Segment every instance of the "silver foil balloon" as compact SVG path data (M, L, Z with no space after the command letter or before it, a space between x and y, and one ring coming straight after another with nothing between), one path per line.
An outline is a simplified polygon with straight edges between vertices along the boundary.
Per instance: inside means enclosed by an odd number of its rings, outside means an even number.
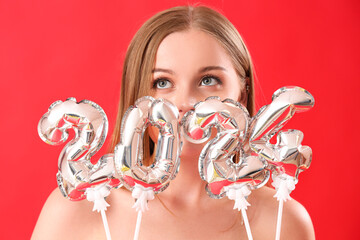
M214 96L206 98L204 102L199 102L194 105L195 111L191 110L184 115L182 122L185 138L194 143L202 143L208 140L211 135L211 128L216 127L219 132L225 131L232 132L238 136L243 140L249 121L249 115L246 109L241 104L229 99L227 99L221 102L219 97Z
M279 89L273 94L272 99L272 103L261 108L255 117L253 117L251 125L250 140L250 144L253 149L258 153L258 145L263 145L273 137L293 116L297 112L301 112L306 111L313 107L315 102L314 98L309 92L302 88L298 87L284 87Z
M185 136L192 141L196 143L200 143L208 140L211 135L211 127L217 128L217 135L204 146L199 158L199 173L202 179L208 183L206 189L209 195L214 198L222 198L226 193L225 187L235 184L248 184L250 188L257 188L263 186L269 178L269 171L265 168L267 163L256 156L252 156L245 151L247 131L250 119L247 110L239 103L229 99L222 101L217 97L208 97L205 101L197 103L192 110L185 114L182 121ZM234 162L236 153L239 157L238 163Z
M170 181L174 178L178 171L180 163L180 152L181 145L179 127L179 113L177 108L167 100L161 99L156 100L151 97L147 96L139 99L135 102L135 105L130 107L125 114L122 120L120 135L120 142L115 148L115 163L116 175L129 190L133 190L135 184L139 184L146 188L150 187L153 188L155 193L163 191L168 185ZM150 125L159 128L159 133L154 163L150 166L143 165L143 138L145 130Z
M298 174L309 166L311 159L311 150L308 146L302 148L300 144L303 138L302 132L295 130L291 130L284 132L279 132L279 131L293 116L296 112L302 112L311 109L314 105L315 101L312 95L304 89L299 87L282 87L273 94L272 103L261 108L257 114L253 119L251 124L250 143L251 148L258 154L267 160L277 172L281 172L293 177L297 181ZM277 137L278 141L276 145L271 144L270 139L277 133L279 133Z
M100 149L104 142L108 131L108 121L105 113L101 107L95 103L88 100L83 100L77 103L75 98L68 98L65 102L59 101L54 102L40 120L38 126L38 133L42 140L51 145L58 145L63 143L67 140L69 129L73 129L75 133L75 138L68 142L61 152L58 161L58 170L57 177L58 185L63 195L71 200L81 200L86 198L85 193L86 189L101 183L107 183L109 187L118 185L119 181L114 178L113 154L109 154L102 156L94 166L90 161L91 157Z
M268 160L274 170L276 170L272 173L278 175L285 174L292 177L297 182L298 177L299 173L309 168L312 158L312 151L310 147L301 145L304 136L301 131L291 129L286 131L280 131L277 136L277 143L274 145L267 143L264 147L261 152Z

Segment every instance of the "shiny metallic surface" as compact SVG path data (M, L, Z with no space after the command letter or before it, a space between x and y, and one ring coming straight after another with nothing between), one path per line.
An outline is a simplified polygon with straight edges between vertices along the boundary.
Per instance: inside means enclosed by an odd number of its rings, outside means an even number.
M309 92L302 88L298 87L283 87L278 90L273 94L272 99L272 103L261 108L255 117L253 117L251 125L250 139L251 147L256 150L256 144L262 144L267 141L283 127L293 116L297 112L302 112L306 111L310 109L314 106L315 101L313 97Z
M179 118L179 113L176 107L168 101L163 99L156 99L146 96L136 101L134 106L130 107L124 116L122 121L120 142L115 149L115 163L116 175L130 191L134 188L135 183L140 184L145 187L153 187L155 193L163 191L168 185L170 181L174 178L178 171L180 163L180 147L181 145L178 118ZM159 128L159 133L154 163L150 166L143 165L143 138L146 128L151 125Z
M206 189L209 195L214 198L222 198L226 193L225 187L234 184L248 184L251 189L263 186L269 178L269 172L266 168L266 162L256 156L250 155L246 150L246 141L247 131L250 120L247 110L241 104L229 99L222 101L217 97L208 97L205 101L197 103L194 107L195 109L185 114L182 120L183 128L185 137L196 143L200 143L208 140L211 135L211 127L217 128L217 135L204 146L199 158L199 173L202 179L207 182ZM238 162L235 161L235 155L238 155Z
M83 100L77 103L75 98L68 98L65 102L59 101L54 102L40 120L38 126L38 133L42 140L51 145L58 145L64 143L67 139L69 134L68 130L73 129L75 133L75 138L68 142L59 155L57 179L59 187L64 196L72 200L80 200L85 199L85 189L100 183L109 182L109 185L114 179L113 154L104 155L94 166L90 161L91 157L100 149L104 142L108 131L108 121L105 113L101 107L95 103L88 100Z
M220 132L224 131L233 132L242 139L245 137L249 121L249 115L247 109L241 105L241 104L230 99L226 99L221 102L219 97L208 97L204 102L200 102L194 105L195 110L191 110L184 115L182 121L184 136L186 139L194 143L200 143L205 142L211 137L211 128L214 127Z
M280 175L284 173L285 174L294 178L297 182L299 173L309 168L312 158L312 151L310 147L301 145L304 136L301 131L291 129L286 131L280 131L277 136L277 143L273 145L269 143L264 144L262 149L259 152L260 155L267 159L273 170L273 174Z
M280 131L288 121L292 118L295 113L307 111L314 106L315 101L312 95L304 89L299 87L282 87L273 94L272 103L263 107L252 120L249 141L252 150L268 161L271 169L273 170L273 174L280 174L284 173L292 177L297 181L299 173L309 167L312 157L312 151L310 147L304 146L300 146L303 138L303 133L297 130ZM271 144L270 139L277 133L277 144Z

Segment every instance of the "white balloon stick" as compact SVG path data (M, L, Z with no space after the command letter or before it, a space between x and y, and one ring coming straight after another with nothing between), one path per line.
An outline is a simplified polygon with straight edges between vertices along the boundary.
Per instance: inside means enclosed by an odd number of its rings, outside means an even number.
M110 230L108 224L106 215L105 210L101 210L101 214L104 227L106 235L107 240L111 240Z
M284 202L281 198L279 201L278 215L277 218L276 235L276 240L280 240L281 225L282 221L282 217L283 205Z
M243 207L241 210L241 212L243 217L246 230L247 234L249 240L253 240L250 228L249 222L247 216L246 211Z
M250 227L246 212L247 207L250 206L246 199L250 194L251 192L248 185L246 184L234 184L229 186L224 187L225 191L226 191L226 195L230 200L234 200L235 202L233 210L234 209L238 209L238 211L241 210L242 215L244 222L247 234L249 240L253 240Z
M137 240L139 235L140 228L142 217L142 212L143 212L149 209L148 206L147 202L154 199L154 194L153 188L149 187L146 188L139 184L135 183L135 185L132 191L132 197L136 199L136 201L132 208L135 208L138 213L137 218L136 226L134 236L134 240Z
M94 202L93 211L101 212L102 219L106 235L107 240L111 240L111 237L108 223L105 211L110 205L106 202L105 197L107 197L110 193L110 189L106 184L102 184L93 188L87 188L85 194L86 192L86 197L88 201Z
M284 201L291 200L290 193L295 189L296 181L290 176L286 174L283 174L279 175L273 174L272 179L273 177L273 181L272 185L276 188L276 194L273 196L278 199L279 204L276 229L276 234L275 239L278 240L280 239L281 227L282 221L282 217Z
M142 217L142 212L140 209L138 212L136 226L134 236L134 240L138 240L139 233Z

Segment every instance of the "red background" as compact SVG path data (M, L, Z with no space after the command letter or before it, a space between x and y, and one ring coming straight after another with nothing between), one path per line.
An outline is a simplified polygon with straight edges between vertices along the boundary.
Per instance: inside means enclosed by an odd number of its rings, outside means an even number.
M172 6L196 2L167 0L157 1L136 0L128 1L28 1L2 0L0 4L0 68L1 90L1 172L0 176L1 196L1 239L29 239L39 213L49 193L56 187L57 158L62 147L53 147L41 141L37 133L37 123L52 102L72 96L78 99L90 99L103 107L110 119L110 132L114 124L119 93L122 64L129 41L143 22L155 13ZM233 1L218 1L203 1L207 5L212 6L227 16L243 36L253 57L258 80L258 107L270 102L272 93L280 87L287 85L298 85L310 91L316 99L315 107L311 111L296 115L287 127L301 129L305 135L303 144L311 146L314 153L311 168L300 175L300 181L292 195L307 208L312 218L318 239L360 239L360 233L358 229L359 201L357 167L358 159L357 133L359 96L360 16L360 2L355 0L331 1L327 0L317 1L261 0Z

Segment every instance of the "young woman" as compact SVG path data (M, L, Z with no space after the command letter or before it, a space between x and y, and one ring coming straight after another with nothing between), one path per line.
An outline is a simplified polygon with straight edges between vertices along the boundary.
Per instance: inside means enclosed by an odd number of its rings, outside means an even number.
M209 96L218 96L222 99L229 98L239 101L247 108L250 114L254 113L253 73L250 56L239 34L232 24L223 16L215 11L206 7L194 7L186 6L172 8L157 14L147 21L138 31L130 44L125 61L123 70L121 94L117 122L113 136L111 152L119 140L120 122L125 111L137 99L146 95L168 99L178 107L181 117L192 108L195 103ZM206 194L205 183L200 178L198 172L198 157L204 144L193 144L183 139L180 171L168 188L149 203L150 211L144 212L140 232L139 239L248 239L240 212L233 210L234 202L226 198L220 199L212 199ZM33 239L106 239L100 215L92 211L92 203L85 201L71 202L63 197L57 188L47 200L41 213L33 234ZM252 192L248 199L250 206L247 212L254 239L275 239L275 234L278 203L272 196L276 193L271 188L263 187ZM131 207L135 201L127 189L112 190L107 200L111 206L107 211L108 221L113 239L133 239L137 213ZM314 239L314 231L308 212L297 202L293 200L284 204L281 239ZM154 141L157 137L156 129L150 127L145 151L146 161L151 163Z

